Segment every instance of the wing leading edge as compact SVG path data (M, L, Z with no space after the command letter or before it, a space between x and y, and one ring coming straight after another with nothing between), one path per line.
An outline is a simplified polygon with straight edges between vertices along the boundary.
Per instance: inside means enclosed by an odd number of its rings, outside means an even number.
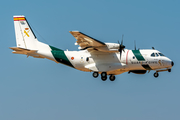
M82 48L80 49L93 48L106 46L106 44L89 36L81 32L77 31L70 31L71 34L77 39L76 44L77 45L78 45Z
M89 52L96 51L108 53L115 53L120 51L118 51L119 45L120 44L109 43L105 43L91 37L81 32L77 31L70 31L70 32L77 40L75 44L75 45L79 45L80 46L79 49L82 50L86 50L86 48ZM114 47L115 45L115 48L112 48L112 46Z

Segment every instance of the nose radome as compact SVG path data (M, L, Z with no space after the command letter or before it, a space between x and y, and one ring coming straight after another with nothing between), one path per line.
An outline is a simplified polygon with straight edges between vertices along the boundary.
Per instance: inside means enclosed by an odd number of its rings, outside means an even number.
M171 65L174 66L174 62L172 60Z

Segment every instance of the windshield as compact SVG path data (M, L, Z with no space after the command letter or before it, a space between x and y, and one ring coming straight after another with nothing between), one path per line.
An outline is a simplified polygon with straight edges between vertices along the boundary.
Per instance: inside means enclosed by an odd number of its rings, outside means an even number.
M165 56L161 53L159 53L160 56Z
M165 56L161 53L152 53L151 56L152 57Z
M155 54L153 53L152 52L151 57L155 57Z
M157 56L159 56L157 52L156 55Z

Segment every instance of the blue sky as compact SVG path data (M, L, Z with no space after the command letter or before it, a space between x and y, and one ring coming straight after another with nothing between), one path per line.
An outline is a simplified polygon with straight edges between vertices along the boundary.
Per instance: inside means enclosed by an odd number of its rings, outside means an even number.
M58 120L56 119L70 120L74 119L81 120L171 120L180 120L180 106L179 67L179 50L180 38L179 34L180 30L180 1L176 0L126 0L115 0L111 1L95 0L88 1L84 0L71 0L65 1L57 0L45 1L41 0L21 1L17 1L6 0L1 3L0 12L1 16L0 23L1 58L0 67L0 120ZM124 43L127 49L134 49L134 40L136 40L137 48L144 49L154 47L161 52L174 61L175 65L170 73L166 72L162 72L158 78L153 77L154 70L144 75L129 74L125 73L118 75L116 81L112 82L109 81L103 82L100 78L94 79L91 73L82 72L54 62L46 59L37 59L30 57L28 58L24 55L18 55L12 54L9 48L15 46L15 39L13 19L13 15L25 15L32 27L39 41L44 42L61 49L78 50L74 44L76 40L68 31L78 30L103 42L116 42L121 39L122 34L124 34Z

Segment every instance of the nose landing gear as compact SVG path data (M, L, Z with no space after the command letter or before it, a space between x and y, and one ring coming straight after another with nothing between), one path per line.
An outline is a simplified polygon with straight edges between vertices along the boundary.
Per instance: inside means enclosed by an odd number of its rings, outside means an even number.
M154 76L156 79L159 75L159 73L157 72L156 73L155 71Z

